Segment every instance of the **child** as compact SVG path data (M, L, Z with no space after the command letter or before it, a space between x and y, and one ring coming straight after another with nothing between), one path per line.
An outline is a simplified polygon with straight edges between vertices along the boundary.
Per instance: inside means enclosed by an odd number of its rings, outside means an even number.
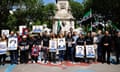
M39 46L37 45L33 45L32 50L32 57L31 55L33 63L36 63L38 59L39 51Z

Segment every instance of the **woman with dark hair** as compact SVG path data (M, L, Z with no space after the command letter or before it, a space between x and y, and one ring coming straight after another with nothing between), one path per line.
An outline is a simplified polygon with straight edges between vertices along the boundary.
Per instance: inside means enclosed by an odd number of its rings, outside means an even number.
M58 50L59 62L59 64L63 63L63 62L65 58L65 54L66 50ZM63 39L65 39L65 38L62 33L60 33L58 39L59 41L60 39L61 43L63 43ZM59 44L58 49L62 47L60 46ZM65 46L61 46L65 48L67 47Z
M47 32L48 31L45 31L42 36L42 40L43 44L42 46L43 56L43 60L44 64L47 64L48 60L48 54L49 42L50 38Z
M66 38L66 43L67 47L66 45L67 49L66 51L67 53L67 60L73 61L71 62L74 63L74 49L73 44L74 40L71 33L69 32Z
M6 54L7 51L3 53L0 52L0 65L4 65L5 64ZM1 45L0 50L3 49L3 48L7 48L7 41L5 37L6 36L2 36L2 38L0 38L0 42L2 42L6 43L6 47L1 48L3 47Z
M84 46L85 44L85 39L83 34L81 33L80 32L79 36L76 41L76 45ZM79 60L80 62L84 60L84 58L76 58L78 62Z
M52 41L51 47L52 49L49 48L49 52L50 52L50 59L51 59L51 64L56 64L56 52L57 52L57 38L56 38L56 35L54 33L51 34L51 37L49 42ZM56 43L55 43L56 42ZM55 44L56 44L56 45ZM50 47L50 46L49 46Z

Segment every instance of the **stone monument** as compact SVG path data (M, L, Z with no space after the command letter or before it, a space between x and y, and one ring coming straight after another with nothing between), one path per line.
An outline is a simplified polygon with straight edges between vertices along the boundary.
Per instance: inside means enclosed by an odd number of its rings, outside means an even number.
M70 9L69 0L56 0L56 9L57 7L56 12L54 18L53 28L53 32L56 33L57 33L58 23L58 21L61 27L61 30L62 32L67 31L69 31L71 27L72 28L74 29L74 17L73 17L71 12Z

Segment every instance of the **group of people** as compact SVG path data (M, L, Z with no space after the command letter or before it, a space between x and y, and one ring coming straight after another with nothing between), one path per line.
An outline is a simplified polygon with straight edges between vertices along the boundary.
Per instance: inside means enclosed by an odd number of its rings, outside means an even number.
M33 63L38 63L36 62L47 64L49 62L53 63L51 64L61 63L67 60L68 61L72 62L70 63L81 62L89 62L90 59L87 59L86 56L83 58L78 58L75 56L76 48L77 45L83 45L81 46L90 45L95 45L95 53L96 55L95 60L100 61L98 62L106 63L110 64L110 60L111 52L115 51L116 60L116 64L119 64L120 62L119 57L120 59L120 33L119 31L114 34L114 36L111 35L113 34L109 34L109 31L105 31L104 33L104 35L100 29L97 33L87 32L89 33L85 34L82 32L78 33L74 31L70 31L66 33L67 32L57 34L57 35L52 32L49 34L45 31L46 32L30 35L23 35L21 36L17 33L16 35L12 30L11 32L9 36L9 37L7 37L4 35L3 34L0 38L0 42L4 41L6 42L9 40L6 40L10 37L14 37L15 35L18 39L18 45L17 50L10 50L4 54L0 54L0 64L2 64L4 65L6 61L5 61L7 56L6 56L9 51L10 60L11 64L18 64L18 62L23 63L28 63L30 60ZM57 40L62 38L64 38L66 43L66 49L64 50L60 50L50 51L49 48L49 44L50 40ZM107 53L107 58L106 56Z

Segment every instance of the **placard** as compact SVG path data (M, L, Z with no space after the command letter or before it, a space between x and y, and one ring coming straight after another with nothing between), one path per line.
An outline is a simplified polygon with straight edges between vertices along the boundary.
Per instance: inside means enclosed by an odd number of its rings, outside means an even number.
M7 50L7 42L3 41L5 42L0 42L0 56L2 54L6 54Z
M43 28L43 26L37 25L38 26L33 26L32 29L33 34L34 33L38 33L42 32Z
M95 52L94 45L86 45L86 57L89 58L95 58Z
M84 46L77 45L76 48L75 53L75 57L80 58L84 58L85 55L84 50Z
M2 35L5 35L7 38L9 35L9 30L1 30Z
M66 50L66 43L65 38L59 38L58 41L58 50Z
M21 36L23 33L23 29L26 28L27 28L27 27L23 25L24 26L19 26L19 32Z
M56 52L57 46L57 40L50 40L49 43L49 51L52 52Z
M17 37L9 37L8 40L8 50L17 50L18 45L18 41Z

